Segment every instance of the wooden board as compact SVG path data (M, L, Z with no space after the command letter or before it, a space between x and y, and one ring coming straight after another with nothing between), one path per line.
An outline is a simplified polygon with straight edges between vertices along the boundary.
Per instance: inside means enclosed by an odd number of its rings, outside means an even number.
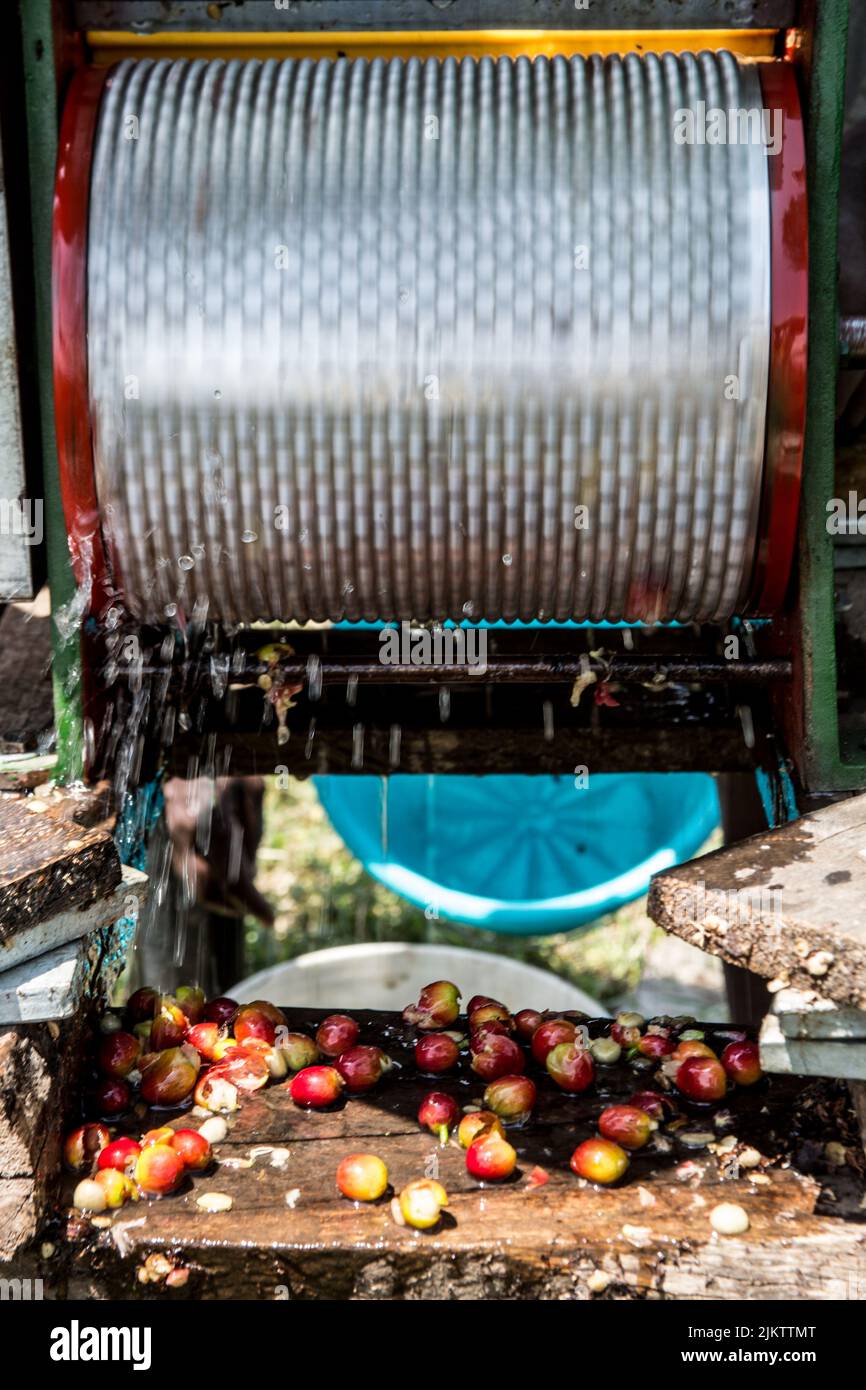
M138 916L146 898L148 879L145 873L124 865L120 882L101 897L81 906L66 908L49 919L21 927L15 934L0 941L0 1000L15 989L12 978L26 985L29 970L19 968L29 963L30 973L34 978L43 972L40 961L47 953L80 941L99 928L109 925L124 916ZM0 1023L11 1021L3 1017L0 1001Z
M455 1095L463 1106L480 1099L484 1086L470 1076L432 1081L418 1076L412 1063L411 1037L394 1014L357 1014L364 1042L380 1042L401 1065L373 1092L321 1113L295 1108L283 1083L244 1099L212 1172L198 1175L173 1197L125 1207L98 1233L78 1214L69 1213L63 1255L42 1269L58 1297L285 1298L501 1298L676 1297L701 1298L853 1298L866 1292L866 1225L824 1215L843 1208L844 1196L791 1166L792 1136L820 1132L834 1138L819 1092L791 1079L775 1079L729 1098L730 1127L718 1130L757 1147L768 1160L757 1182L744 1171L733 1177L722 1156L684 1149L674 1134L634 1157L624 1186L605 1190L583 1183L570 1172L567 1161L577 1143L592 1134L602 1106L631 1096L641 1079L628 1065L604 1070L592 1090L577 1098L564 1095L536 1068L540 1104L530 1127L512 1132L520 1168L507 1184L481 1186L466 1173L464 1153L454 1142L443 1149L416 1122L420 1097L432 1087ZM393 1223L388 1200L359 1207L338 1196L333 1177L341 1157L359 1151L380 1154L397 1190L413 1177L437 1174L451 1196L448 1212L436 1232L419 1234ZM721 1238L710 1228L709 1212L720 1201L737 1201L750 1213L750 1231L737 1239ZM140 1271L154 1254L191 1271L183 1289L140 1283ZM233 1198L231 1211L207 1215L195 1205L199 1194L217 1191ZM325 1010L285 1010L290 1028L313 1031ZM863 1191L862 1174L852 1169L848 1205L856 1209ZM857 1144L853 1111L835 1092L826 1113L841 1107ZM127 1128L134 1134L166 1119L165 1113L144 1115ZM534 1188L526 1179L537 1164L550 1178ZM708 1117L699 1107L689 1114L690 1124L706 1126ZM201 1121L188 1113L170 1119L178 1127Z
M760 1033L760 1055L764 1069L775 1073L831 1077L843 1077L848 1080L866 1080L866 1044L862 1041L824 1038L808 1039L789 1036L784 1032L781 1019L776 1014L769 1014L764 1019Z
M647 912L659 925L702 949L786 987L820 991L821 995L843 1006L866 1010L866 794L836 803L775 830L749 838L654 876L650 890Z
M115 923L92 932L84 938L63 945L0 975L0 1024L20 1022L32 1023L72 1018L96 993L95 981L101 980L105 989L110 990L124 965L135 931L134 920L121 919Z
M866 1044L866 1011L840 1007L815 993L809 994L789 989L778 992L773 999L773 1012L777 1015L780 1029L784 1037L807 1041L834 1041Z
M0 795L0 944L23 928L48 919L61 911L86 904L112 890L121 881L121 867L116 847L110 835L100 830L85 828L47 813L46 805L37 798Z

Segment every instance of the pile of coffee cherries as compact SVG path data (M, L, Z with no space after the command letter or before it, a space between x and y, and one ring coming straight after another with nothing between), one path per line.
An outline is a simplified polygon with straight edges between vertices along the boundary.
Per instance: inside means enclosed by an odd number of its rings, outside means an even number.
M418 1122L446 1143L455 1129L470 1176L486 1182L507 1180L515 1170L518 1155L506 1136L505 1127L526 1125L537 1102L537 1086L525 1073L527 1057L523 1047L560 1090L574 1095L589 1089L598 1070L625 1060L642 1069L654 1066L659 1090L637 1090L628 1104L607 1106L598 1116L598 1135L579 1144L569 1160L575 1175L606 1186L621 1179L629 1167L629 1154L645 1146L660 1124L677 1116L676 1093L695 1104L721 1101L731 1084L751 1086L761 1078L758 1046L737 1030L727 1030L725 1048L718 1056L688 1019L662 1019L649 1023L636 1013L620 1013L605 1035L591 1040L585 1026L565 1016L547 1016L527 1008L514 1015L496 999L476 995L467 1005L468 1041L448 1029L458 1018L459 993L451 982L440 981L425 987L417 1004L404 1011L404 1019L422 1033L415 1045L415 1058L420 1070L437 1075L455 1071L461 1061L461 1047L468 1043L471 1070L487 1082L481 1108L465 1113L454 1098L440 1090L426 1094L418 1112Z
M315 1038L288 1030L282 1010L265 1000L242 1005L224 996L207 1002L201 989L182 985L172 997L144 987L131 996L122 1015L105 1014L93 1058L93 1076L85 1091L85 1107L96 1119L71 1131L63 1144L66 1167L81 1177L73 1197L73 1206L94 1215L143 1197L160 1197L176 1190L188 1172L204 1172L212 1162L211 1144L226 1137L225 1115L237 1110L241 1096L294 1073L290 1086L291 1098L300 1106L318 1108L333 1104L343 1092L358 1093L371 1088L392 1065L380 1047L356 1045L360 1030L355 1020L343 1015L330 1015L319 1027ZM191 1104L212 1114L197 1130L165 1127L148 1130L139 1141L112 1138L107 1123L152 1109L175 1109Z
M90 1213L115 1208L143 1196L162 1196L177 1189L188 1172L203 1172L212 1162L211 1145L227 1135L224 1115L237 1109L241 1095L283 1079L296 1106L324 1110L342 1097L369 1092L391 1069L394 1063L380 1047L361 1043L359 1024L346 1014L329 1015L313 1036L288 1030L281 1010L265 1000L243 1005L225 997L206 1002L200 989L181 986L173 997L145 988L132 995L122 1017L112 1014L103 1019L87 1101L95 1118L66 1137L65 1162L80 1178L73 1204ZM659 1125L677 1120L676 1095L697 1104L719 1102L731 1086L753 1086L761 1077L757 1045L736 1029L724 1031L725 1048L717 1055L690 1019L658 1019L648 1023L637 1013L620 1013L602 1036L592 1037L579 1016L550 1015L526 1008L513 1015L500 1001L476 994L465 1011L469 1030L458 1029L461 992L450 981L435 981L403 1013L404 1024L415 1030L414 1059L420 1073L443 1079L466 1068L486 1086L479 1107L466 1109L443 1089L427 1092L418 1111L418 1123L447 1145L453 1134L465 1153L466 1171L479 1182L503 1181L514 1173L518 1156L505 1131L529 1123L537 1103L537 1086L525 1070L533 1062L562 1093L579 1095L592 1085L598 1072L624 1060L641 1073L651 1072L658 1088L637 1090L628 1103L608 1106L598 1115L598 1135L576 1146L569 1165L580 1178L599 1184L614 1184L627 1172L630 1154L646 1145ZM191 1102L212 1115L197 1129L150 1129L137 1141L112 1138L106 1123L135 1108L177 1108ZM395 1220L418 1229L434 1228L449 1200L443 1186L429 1177L411 1181L391 1203ZM377 1201L389 1190L387 1167L376 1154L350 1154L339 1163L337 1189L352 1201ZM538 1168L529 1180L544 1182L548 1176Z

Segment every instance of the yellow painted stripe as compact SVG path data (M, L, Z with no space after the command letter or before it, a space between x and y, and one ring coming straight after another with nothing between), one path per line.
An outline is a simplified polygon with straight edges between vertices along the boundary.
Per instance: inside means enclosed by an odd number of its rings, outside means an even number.
M727 49L743 57L766 57L775 54L778 30L715 29L711 30L657 30L521 30L346 32L331 33L174 31L143 35L122 31L89 30L87 38L95 64L104 66L124 58L154 57L241 58L273 58L282 56L318 58L353 57L454 57L619 54L630 52L680 52Z

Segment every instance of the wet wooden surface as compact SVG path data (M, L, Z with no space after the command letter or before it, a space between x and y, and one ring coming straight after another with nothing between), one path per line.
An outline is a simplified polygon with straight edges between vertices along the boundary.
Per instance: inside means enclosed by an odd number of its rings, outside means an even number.
M539 1086L539 1107L529 1127L508 1133L518 1152L518 1172L508 1183L482 1186L469 1176L457 1141L443 1148L415 1122L418 1103L427 1089L447 1090L464 1105L480 1100L485 1087L468 1072L433 1080L418 1076L412 1063L411 1034L394 1015L356 1013L364 1041L381 1043L401 1065L372 1092L323 1113L299 1110L282 1082L243 1099L212 1171L197 1175L172 1197L126 1206L98 1233L75 1214L68 1220L66 1254L41 1270L59 1296L211 1298L500 1298L535 1297L846 1298L866 1295L866 1212L859 1208L864 1189L856 1118L843 1091L784 1077L732 1094L719 1108L681 1107L686 1126L662 1132L650 1148L634 1156L624 1184L614 1189L595 1188L572 1175L567 1162L577 1143L593 1134L603 1106L627 1098L653 1076L624 1065L599 1071L596 1084L580 1097L567 1097L532 1063L528 1069ZM388 1200L356 1207L338 1194L334 1175L341 1157L357 1151L376 1153L387 1163L394 1190L423 1175L437 1175L451 1196L439 1229L422 1235L394 1224ZM685 1147L681 1129L710 1129L719 1141L730 1135L761 1150L761 1167L737 1175L730 1156ZM713 1234L708 1213L720 1201L737 1201L749 1212L747 1235L732 1240ZM155 1255L190 1272L184 1288L140 1282L140 1272ZM850 1165L832 1171L823 1161L823 1141L840 1136L853 1155ZM233 1199L231 1211L206 1215L195 1204L203 1192L222 1192ZM286 1010L290 1029L313 1031L327 1010ZM152 1111L128 1128L134 1135L165 1118ZM541 1187L527 1181L536 1165L550 1177ZM202 1122L188 1114L171 1117L175 1127ZM729 1118L714 1125L719 1110Z
M803 990L812 990L843 1006L866 1010L866 794L836 803L775 830L756 835L655 876L649 893L648 913L660 926L697 946L764 977Z
M0 946L19 930L50 918L59 912L84 905L103 895L121 882L121 867L116 847L110 835L100 829L88 829L50 813L47 805L38 798L0 795Z

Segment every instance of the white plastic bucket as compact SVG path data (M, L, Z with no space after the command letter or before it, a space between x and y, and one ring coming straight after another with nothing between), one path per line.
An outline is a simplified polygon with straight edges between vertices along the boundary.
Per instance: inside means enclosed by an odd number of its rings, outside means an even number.
M279 1005L299 1007L323 1007L337 1010L364 1009L400 1010L416 999L422 986L437 979L448 978L461 988L464 1006L473 994L488 994L515 1011L527 1007L556 1010L579 1010L596 1017L607 1013L602 1004L566 980L531 965L493 954L457 947L409 943L362 943L312 952L253 974L227 992L241 1003L265 998Z

